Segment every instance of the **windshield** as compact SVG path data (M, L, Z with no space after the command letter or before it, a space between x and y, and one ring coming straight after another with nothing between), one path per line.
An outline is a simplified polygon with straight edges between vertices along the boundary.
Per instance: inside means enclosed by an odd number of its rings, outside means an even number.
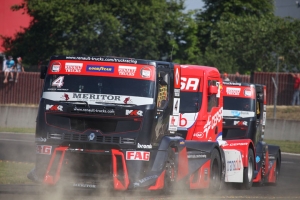
M149 97L153 98L154 82L149 80L145 80L129 78L106 77L96 76L72 75L47 75L45 82L44 91L47 92L55 91L56 92L63 92L86 93L102 94L123 95L143 97Z
M199 111L201 107L202 101L202 92L189 92L181 91L180 96L180 113L195 113Z
M253 99L248 98L232 97L228 97L224 96L224 104L223 109L225 110L229 110L246 111L255 111L255 100Z

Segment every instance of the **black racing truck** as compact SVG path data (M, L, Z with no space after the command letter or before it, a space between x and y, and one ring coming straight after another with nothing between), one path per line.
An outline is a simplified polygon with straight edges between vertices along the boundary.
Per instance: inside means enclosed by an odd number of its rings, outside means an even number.
M266 86L259 84L228 82L223 82L223 96L224 100L223 115L223 128L222 139L226 141L241 139L251 139L255 147L253 159L252 161L255 165L253 178L253 182L260 184L269 183L276 184L280 172L281 162L281 151L279 146L271 145L263 142L266 122Z
M224 156L217 142L186 141L177 131L179 121L181 74L180 76L181 66L170 62L144 60L129 58L93 56L78 57L74 56L52 56L48 65L41 70L41 78L45 80L39 105L35 137L36 141L36 167L28 174L28 178L46 185L62 185L87 188L97 188L108 187L118 190L125 190L137 188L143 188L147 190L161 190L170 191L175 183L182 182L192 189L205 188L211 188L218 189L223 180L221 159L222 161ZM211 89L209 90L217 92L217 88Z

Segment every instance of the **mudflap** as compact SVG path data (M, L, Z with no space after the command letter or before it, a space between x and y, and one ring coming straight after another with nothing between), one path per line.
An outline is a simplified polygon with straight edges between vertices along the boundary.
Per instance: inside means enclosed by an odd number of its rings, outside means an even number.
M240 151L231 149L226 149L225 151L224 149L226 163L225 178L225 182L232 182L241 183L243 182L244 166L242 160L242 155Z
M71 169L73 169L76 164L80 165L77 170L84 165L89 165L89 163L83 163L77 162L75 165L72 161L65 157L68 152L72 152L73 156L77 154L76 156L80 155L83 157L88 155L96 155L110 157L111 165L111 177L112 181L113 189L118 190L124 190L128 189L129 183L129 178L125 158L123 152L119 150L113 149L109 151L99 150L70 149L67 147L56 147L50 159L43 181L44 184L49 185L54 185L58 184L61 180L61 172L65 173ZM96 188L97 186L96 181L89 182L83 181L73 182L72 186L76 187L91 188ZM90 168L85 168L86 170L90 170ZM92 178L89 180L93 180L93 176ZM63 180L65 182L67 180Z
M269 145L264 142L258 142L256 146L256 160L257 170L255 174L256 175L254 180L252 181L255 183L259 183L259 185L263 185L266 183L276 183L279 175L281 164L281 154L280 147L278 146L273 145Z
M268 171L267 175L266 180L267 183L271 183L276 184L278 180L280 174L281 164L281 151L279 146L273 145L268 145Z
M251 140L247 139L242 139L240 140L230 140L222 141L222 143L219 143L225 154L225 169L226 167L225 176L225 182L239 183L243 183L243 179L244 169L246 167L248 167L248 152L249 148L253 149L254 156L255 158L255 153L253 143ZM256 169L256 165L254 165L254 170Z

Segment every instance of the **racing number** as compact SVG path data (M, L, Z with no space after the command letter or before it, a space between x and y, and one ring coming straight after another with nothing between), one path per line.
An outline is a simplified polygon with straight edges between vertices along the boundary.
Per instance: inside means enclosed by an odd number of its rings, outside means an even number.
M63 86L64 82L63 83L64 77L65 76L59 76L59 77L55 79L52 83L52 86L56 86L57 88L61 88Z

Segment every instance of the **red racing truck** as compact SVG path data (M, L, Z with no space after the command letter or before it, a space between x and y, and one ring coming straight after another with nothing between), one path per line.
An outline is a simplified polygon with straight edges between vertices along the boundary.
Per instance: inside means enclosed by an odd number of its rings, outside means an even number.
M222 94L219 87L221 82L220 73L214 68L205 68L197 67L202 70L192 70L188 67L168 62L145 60L129 58L90 56L79 57L75 56L52 56L47 67L41 70L41 78L45 80L38 110L35 139L36 143L36 159L35 168L28 174L28 178L46 185L59 186L68 186L86 188L97 188L108 187L117 190L141 189L171 191L175 183L182 184L191 189L211 188L213 190L219 189L227 174L227 180L234 180L230 176L236 177L233 172L225 172L225 165L235 169L241 166L248 167L247 163L240 163L244 158L239 150L229 150L223 151L216 140L217 136L222 130ZM194 133L189 132L185 135L177 128L181 124L191 125L191 119L199 119L194 127ZM232 141L231 143L240 143L240 141ZM185 111L181 116L179 111Z
M244 88L239 88L247 95L243 96L245 100L251 102L249 109L247 113L253 112L249 117L241 118L247 112L238 107L243 98L237 99L236 90L231 88L238 88L241 83L223 83L220 74L216 68L201 66L185 65L181 65L181 79L182 83L181 88L179 126L178 131L187 141L218 142L224 152L224 167L222 171L225 177L225 182L234 183L240 183L238 185L245 189L250 189L253 182L257 182L262 183L267 182L276 183L280 168L280 148L277 146L266 145L262 140L262 133L265 128L266 110L266 97L265 86L257 85L249 85ZM265 110L259 115L254 115L258 108ZM209 92L212 87L217 88L217 92ZM249 127L244 125L249 123Z

